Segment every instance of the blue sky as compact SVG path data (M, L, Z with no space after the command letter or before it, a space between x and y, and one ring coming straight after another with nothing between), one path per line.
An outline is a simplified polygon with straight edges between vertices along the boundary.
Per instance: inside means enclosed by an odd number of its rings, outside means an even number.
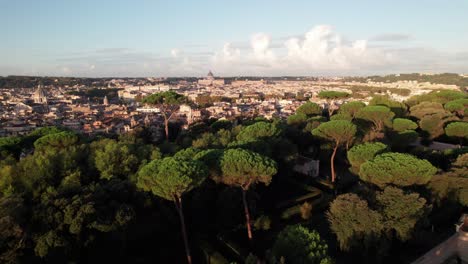
M405 72L468 72L468 1L462 0L442 1L431 0L395 1L346 0L318 1L290 1L260 0L215 1L101 0L0 0L0 75L109 76L202 76L210 69L218 75L230 76L243 75L360 75Z

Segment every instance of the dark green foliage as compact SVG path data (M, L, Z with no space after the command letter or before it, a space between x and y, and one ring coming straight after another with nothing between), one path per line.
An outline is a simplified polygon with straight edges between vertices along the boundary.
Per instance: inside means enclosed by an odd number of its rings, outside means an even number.
M446 113L448 112L444 110L442 103L432 102L422 102L419 104L415 105L410 108L410 112L411 116L421 119L425 116L440 113Z
M197 153L194 157L195 160L198 160L202 162L207 166L209 173L210 176L215 178L221 176L221 169L220 160L223 154L223 150L219 149L207 149L209 150L204 150Z
M199 138L192 141L192 146L195 148L201 149L205 149L212 148L218 146L218 139L214 134L207 132L205 133L203 133Z
M347 153L347 157L351 165L354 172L359 172L361 165L366 162L373 159L377 155L382 153L388 151L388 147L384 144L379 142L373 143L366 143L353 146Z
M410 144L417 141L419 136L419 135L416 131L412 130L403 130L405 131L398 132L391 135L391 139L392 147L394 147L397 149L403 149L407 148Z
M138 179L137 183L138 187L153 194L168 200L175 201L175 200L199 185L205 180L208 174L206 167L200 162L192 160L184 160L168 157L161 160L155 160L142 167L138 175Z
M28 193L32 193L34 197L38 196L44 190L51 186L55 187L59 186L63 179L68 176L75 173L80 174L86 171L85 165L88 152L88 145L77 145L78 137L70 132L61 132L59 133L51 134L41 137L35 142L36 150L33 155L29 155L19 161L16 165L16 171L18 174L13 185L16 185L15 189L18 191L23 191Z
M272 154L273 151L271 142L264 140L257 139L253 139L251 140L238 140L230 143L227 147L230 148L234 149L236 148L240 148L248 150L267 156L271 157L273 153Z
M445 132L447 136L457 138L461 140L467 140L468 138L468 122L451 122L453 123L449 123L445 128Z
M286 181L293 176L305 186L310 180L294 176L291 167L295 165L297 155L323 160L324 150L352 147L357 128L351 121L362 124L352 116L365 107L360 103L342 105L341 110L328 121L322 116L305 117L305 122L297 126L288 126L284 120L267 121L263 119L239 120L241 124L232 128L230 122L203 121L191 127L172 143L166 142L154 147L142 132L91 139L54 127L40 129L26 136L0 138L0 263L49 263L140 262L181 263L182 250L180 239L184 232L177 229L177 213L183 223L182 197L188 200L183 203L189 233L198 235L191 246L198 249L200 239L211 244L218 234L236 242L236 249L248 249L250 244L238 237L242 214L240 212L243 201L247 230L252 224L259 233L259 239L252 240L257 257L252 254L248 261L270 260L274 263L330 263L330 258L320 250L325 245L316 232L302 227L292 226L283 230L275 243L272 239L279 227L287 226L290 220L280 220L281 210L274 206L286 199L307 197ZM405 154L385 153L387 147L381 143L366 143L351 148L347 155L353 170L364 172L367 181L378 186L360 182L338 191L354 190L363 198L350 193L338 196L327 214L331 229L324 227L320 208L327 206L328 194L314 195L294 206L294 211L319 229L324 238L336 234L341 249L352 251L353 260L360 261L359 256L380 255L389 249L393 252L401 249L399 240L405 242L403 246L412 245L423 224L434 224L436 232L441 226L434 221L432 213L426 218L429 208L454 208L458 211L468 204L467 155L459 155L467 151L462 148L441 152L427 150L417 155L428 159L443 172L433 177L436 169L427 162ZM416 136L414 123L406 119L394 119L393 130L386 131L385 140L394 149L396 143L404 145ZM435 110L417 109L424 119L438 112L449 113L437 105ZM342 154L338 151L335 157L346 167ZM228 253L219 251L227 261L234 261ZM271 245L272 251L264 255L262 251ZM195 254L193 262L198 262L199 254ZM177 211L170 204L166 199L174 202ZM256 184L269 185L254 189ZM338 250L337 258L342 259L343 255ZM333 143L320 142L317 137ZM204 181L209 176L215 181ZM458 160L450 164L458 156Z
M215 131L218 131L222 129L226 129L227 130L231 129L233 125L231 121L227 120L218 120L209 126Z
M361 109L356 113L355 117L372 123L375 131L379 132L383 131L385 127L391 127L392 123L392 120L395 115L388 107L379 105L373 106L367 106Z
M418 128L418 125L414 122L409 119L401 118L395 118L393 121L393 130L398 132L402 132L406 130L414 130Z
M353 117L347 114L343 114L340 113L336 114L335 114L330 117L330 120L343 120L352 121L353 119Z
M35 245L34 250L37 256L42 257L52 255L56 252L63 252L70 256L79 257L79 252L91 246L98 235L104 233L115 231L125 227L128 223L134 219L134 209L129 205L124 202L128 199L128 193L132 187L124 182L114 181L99 185L101 184L90 185L69 195L51 190L44 194L43 198L37 206L33 208L33 222L42 223L41 230L37 230L38 234L35 237Z
M181 150L174 154L173 158L175 159L184 160L192 160L200 151L200 150L195 148L189 147L191 148L188 148Z
M25 241L26 231L24 227L24 223L26 218L26 212L27 210L23 203L23 198L11 196L11 197L0 199L0 262L12 264L20 262L20 258L23 254L23 249L27 246Z
M327 120L325 117L321 116L315 116L317 117L312 117L307 119L307 123L304 129L303 130L304 132L311 133L313 129L317 128L321 123L327 122Z
M380 237L384 226L382 216L377 212L369 208L368 203L364 200L360 199L356 194L344 194L337 197L331 204L327 216L331 229L336 236L339 243L340 248L345 251L348 251L353 248L366 249L370 248Z
M228 185L236 186L246 188L257 183L263 183L267 185L271 182L272 176L277 173L276 163L275 161L251 151L237 148L239 149L229 149L224 152L220 160L221 173L222 173L221 177L215 177L214 179Z
M444 105L444 108L449 111L456 114L461 117L465 116L466 109L468 108L468 98L464 98L462 99L458 99L448 102Z
M136 154L132 150L132 146L111 140L104 140L103 145L99 148L95 150L95 166L100 173L102 179L110 179L114 177L125 178L135 173L138 168L139 164L139 160Z
M430 164L427 160L422 160L408 154L398 153L385 153L377 156L373 159L362 164L359 172L359 176L362 180L376 185L381 188L383 188L388 185L394 185L404 187L415 185L425 185L438 170Z
M334 159L338 148L342 145L346 145L347 147L351 144L355 137L357 130L356 126L352 122L344 120L331 120L333 121L326 122L319 125L316 129L312 130L312 134L317 137L325 140L333 142L333 152L331 156L330 162L331 168L331 179L333 183L336 177L335 173L334 164Z
M349 116L353 119L358 111L366 106L363 102L357 101L351 101L353 102L348 102L340 106L339 110L339 114L341 114Z
M44 127L36 129L27 135L27 137L29 137L36 138L36 139L49 134L53 134L62 132L67 130L64 129L52 126L48 126L50 127Z
M287 124L290 125L294 126L298 126L302 125L306 123L308 118L307 117L305 114L301 114L297 113L296 114L288 116L287 120Z
M335 91L322 91L317 95L321 98L330 99L336 99L345 98L349 96L350 94L345 92Z
M466 169L468 169L468 153L466 152L462 154L461 154L456 158L455 162L453 162L451 170L451 173L453 173L453 176L456 176L468 178L468 175Z
M22 140L20 137L16 137L10 136L12 137L0 137L0 160L7 159L5 158L12 157L18 157L21 151L21 147L20 145Z
M468 206L468 179L461 177L450 177L450 173L445 175L437 175L433 177L429 183L428 187L431 191L432 195L434 199L438 205L442 205L447 202L456 203L463 207ZM465 168L466 171L468 168Z
M334 142L336 145L347 144L353 140L356 133L356 126L349 121L343 120L334 120L332 121L326 122L319 125L316 129L312 130L312 134L317 137Z
M302 114L308 116L320 115L322 114L322 110L318 104L311 102L307 102L299 107L296 111L296 114Z
M408 108L405 104L391 99L387 96L373 96L372 100L369 103L369 105L380 105L385 106L391 109L391 110L396 116L401 117L405 116L407 112Z
M328 247L325 241L323 241L318 233L314 230L310 230L307 228L300 225L292 225L286 227L279 233L271 250L273 260L272 263L281 263L280 260L284 260L284 263L299 264L322 264L331 263L331 260L328 255Z
M0 197L3 196L7 196L12 194L15 192L15 188L17 177L17 173L15 173L16 169L17 169L15 165L16 165L14 159L12 159L12 161L7 164L1 164L0 167Z
M74 144L78 142L79 139L77 135L71 132L65 132L66 131L63 132L48 134L39 138L39 139L34 142L34 147L39 150L43 149L47 147L60 148L65 148Z
M430 140L440 136L444 134L444 127L447 122L454 121L458 119L458 118L448 111L443 108L442 104L435 102L423 102L410 108L411 115L419 119L419 126Z
M386 252L388 248L384 247L385 241L391 241L395 239L402 241L406 241L410 239L418 224L426 216L429 211L430 207L426 205L426 200L416 193L407 193L400 189L393 187L387 187L382 191L376 193L375 199L371 196L367 196L374 208L370 208L369 203L355 194L349 193L338 196L331 204L327 216L331 229L336 235L341 249L347 251L351 249L359 249L364 255L368 255L371 249L376 250L382 254Z
M280 136L282 132L282 129L275 123L261 122L257 122L253 124L242 128L241 132L236 136L237 140L246 141L258 139L262 139L267 138Z
M215 134L208 132L204 133L199 137L196 139L192 141L192 147L200 149L219 148L228 146L233 140L235 138L230 130L221 129L214 133Z
M438 204L448 201L457 203L464 207L468 206L468 153L459 156L452 166L449 171L441 175L437 175L432 178L428 185L434 198Z
M455 116L447 112L441 112L430 115L423 116L419 123L419 125L422 131L426 133L426 134L429 139L433 139L438 137L444 134L444 128L445 124L451 121L455 121L459 119Z
M386 187L383 191L378 193L376 197L377 205L380 209L383 219L385 228L388 234L392 234L388 231L394 230L399 240L406 241L411 238L412 231L414 230L416 224L426 213L426 200L415 193L405 194L403 190L393 187Z

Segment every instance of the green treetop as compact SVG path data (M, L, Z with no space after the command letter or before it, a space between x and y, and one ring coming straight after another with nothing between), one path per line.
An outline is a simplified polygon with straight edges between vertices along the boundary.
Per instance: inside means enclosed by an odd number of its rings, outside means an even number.
M347 194L339 195L331 204L327 216L331 229L336 236L339 243L340 248L345 251L349 251L351 248L368 249L372 246L379 237L383 229L382 217L378 212L369 208L367 201L361 199L355 194L349 193Z
M374 131L379 132L383 131L385 126L390 127L392 120L395 115L388 107L379 105L373 106L367 106L359 110L356 114L356 118L368 121L372 123Z
M356 114L358 111L366 106L363 102L357 101L351 101L353 102L348 102L340 106L339 110L339 114L342 114L350 116L353 120L354 119Z
M253 124L242 128L242 129L237 136L237 140L244 141L259 139L262 139L279 136L282 132L281 128L276 123L272 123L266 122L260 121L262 122L257 122Z
M386 187L383 191L378 193L376 197L377 203L384 220L386 231L394 230L399 240L406 241L411 238L411 234L417 222L423 217L426 212L426 200L415 193L405 194L403 190L393 187Z
M303 114L307 116L311 116L320 115L322 114L322 110L318 104L311 102L307 102L299 107L296 111L297 114Z
M48 134L46 135L41 137L34 142L34 147L37 149L41 149L47 147L60 148L62 149L67 147L73 145L78 142L79 139L77 135L72 132L67 132L63 132Z
M269 158L248 150L236 148L238 149L229 149L223 152L219 162L221 173L220 177L213 177L215 181L221 182L227 185L240 187L242 191L242 195L244 206L248 236L251 241L252 235L250 224L250 215L246 198L246 193L250 187L258 183L262 183L267 185L271 182L272 176L277 173L277 165L275 161Z
M187 102L187 98L184 96L173 91L162 92L153 94L143 98L142 103L156 106L159 108L164 119L166 140L170 139L169 138L169 121L178 110L180 105Z
M179 214L188 263L191 264L191 258L185 226L182 203L182 196L194 188L200 185L206 178L208 174L207 170L203 163L193 160L185 160L168 157L161 160L155 160L142 167L139 173L137 185L142 189L150 192L157 196L174 202Z
M410 108L411 115L419 119L419 126L429 139L433 139L440 136L444 134L444 127L447 122L454 121L459 119L449 111L443 108L442 103L432 102L423 102Z
M458 99L448 102L444 105L444 108L449 111L456 114L461 117L466 116L468 107L468 99L466 98L462 98L464 99Z
M320 91L318 95L319 98L326 99L328 103L328 111L329 117L331 117L335 109L335 101L339 99L343 99L349 97L350 94L345 92L335 91Z
M292 126L296 126L298 127L302 126L307 123L308 118L307 115L298 113L288 116L287 120L287 124Z
M334 159L338 148L342 145L348 146L354 139L357 129L355 125L352 122L344 120L331 120L333 121L326 122L319 125L316 129L312 130L312 134L317 137L333 142L333 152L331 156L331 166L332 182L334 182L336 177L335 172L334 163Z
M401 118L395 118L393 121L393 130L394 130L398 132L402 132L406 130L414 130L418 128L418 126L416 123L409 119Z
M330 258L328 256L328 247L325 241L321 239L319 234L314 230L310 230L307 228L300 225L290 225L283 229L278 235L271 251L272 257L273 258L272 263L280 263L282 259L284 263L297 264L324 264L332 263Z
M101 173L101 178L106 179L110 179L115 177L126 178L135 173L138 168L139 162L140 162L137 156L133 152L128 144L123 144L119 142L112 140L105 140L101 143L105 144L100 148L95 150L95 158L94 160L96 169Z
M371 160L377 155L387 151L388 147L384 144L379 142L367 142L367 143L356 145L351 148L347 153L347 157L349 161L352 166L353 171L359 172L361 165L367 161Z
M373 97L371 101L370 100L369 105L380 105L385 106L391 109L392 113L393 112L399 117L405 116L408 110L408 107L404 103L393 100L388 97L390 96L378 96L378 95Z
M450 137L454 137L460 139L460 142L463 142L463 140L468 140L468 122L451 122L453 123L449 123L445 128L445 131L446 135Z
M388 185L394 185L403 187L415 185L425 185L438 170L428 161L419 159L409 154L397 153L383 153L368 161L361 165L359 176L362 180L376 185L381 188L383 188Z

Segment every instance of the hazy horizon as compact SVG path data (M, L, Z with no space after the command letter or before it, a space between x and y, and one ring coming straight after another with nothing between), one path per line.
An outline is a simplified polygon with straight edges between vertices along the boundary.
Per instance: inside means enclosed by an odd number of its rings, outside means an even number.
M362 76L407 73L468 73L468 17L463 14L468 8L468 2L460 0L445 2L433 0L425 1L395 1L377 2L369 0L354 2L336 0L318 3L307 1L240 1L220 3L216 1L172 1L168 3L160 1L98 1L85 0L75 2L51 0L38 1L23 0L19 1L0 1L0 28L3 35L0 45L0 76L14 75L68 77L131 77L203 77L211 69L216 76L234 77L239 76Z

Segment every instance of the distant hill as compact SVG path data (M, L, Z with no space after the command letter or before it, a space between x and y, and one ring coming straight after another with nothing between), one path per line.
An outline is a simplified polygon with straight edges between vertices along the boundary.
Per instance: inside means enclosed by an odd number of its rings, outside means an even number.
M410 73L412 74L395 74L383 76L356 77L350 77L346 80L352 80L364 82L370 80L376 82L386 82L409 81L428 82L432 83L452 85L456 85L462 88L468 88L468 78L454 73L429 74Z

